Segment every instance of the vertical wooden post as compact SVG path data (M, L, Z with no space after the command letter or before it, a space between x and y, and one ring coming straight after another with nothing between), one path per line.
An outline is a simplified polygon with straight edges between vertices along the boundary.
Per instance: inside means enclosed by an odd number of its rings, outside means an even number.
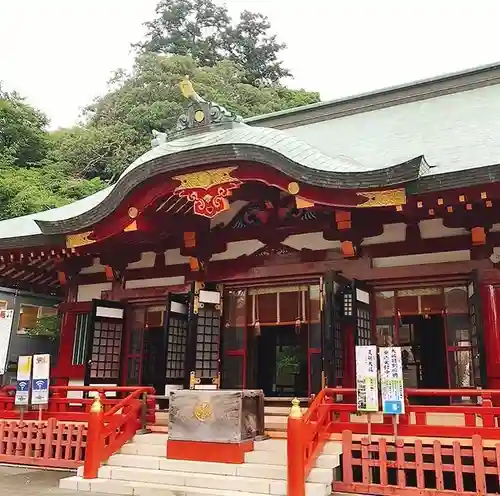
M287 432L287 496L305 496L305 470L304 447L304 437L302 415L300 408L300 401L296 398L294 398L288 419Z
M84 479L92 479L97 478L101 460L100 461L100 456L102 449L102 441L101 436L103 424L103 415L104 417L103 407L99 395L97 395L90 409L88 425L86 449L84 465Z

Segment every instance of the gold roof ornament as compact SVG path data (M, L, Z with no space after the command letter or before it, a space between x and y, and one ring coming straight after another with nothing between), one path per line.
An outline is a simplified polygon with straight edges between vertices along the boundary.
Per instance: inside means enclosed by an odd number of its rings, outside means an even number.
M196 92L188 75L186 75L179 83L179 87L182 94L186 99L190 101L184 113L179 116L177 123L176 132L188 131L192 129L198 129L214 124L223 124L230 125L234 123L242 122L242 118L236 114L215 103L207 101Z
M186 99L190 99L196 102L205 102L205 100L197 94L189 77L189 75L187 75L180 81L179 86L182 94Z

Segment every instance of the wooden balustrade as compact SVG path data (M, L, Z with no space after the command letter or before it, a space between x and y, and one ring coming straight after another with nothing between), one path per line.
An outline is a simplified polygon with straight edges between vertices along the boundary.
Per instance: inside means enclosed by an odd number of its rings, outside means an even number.
M440 496L457 494L470 496L485 495L497 495L500 491L500 442L487 447L482 437L478 435L472 436L470 445L464 445L458 440L433 440L424 441L417 439L412 443L406 443L402 438L380 437L376 440L365 437L355 440L351 431L344 431L342 435L343 445L343 461L342 480L333 482L333 492L361 494L386 495L419 496L424 494L430 496Z
M348 431L350 435L369 436L370 442L375 438L391 436L398 439L404 444L405 438L417 443L416 438L448 439L450 444L459 439L475 439L479 436L481 440L500 440L500 407L494 406L500 398L500 390L458 389L429 390L405 389L405 414L398 416L396 430L393 421L393 416L378 414L358 414L355 401L355 389L337 388L325 388L316 396L303 416L297 415L297 410L292 409L295 414L290 416L288 422L287 448L288 458L288 496L303 496L305 491L305 483L315 459L320 454L325 441ZM409 399L418 397L435 398L443 398L452 404L445 405L420 405L411 403ZM368 486L358 486L358 492L372 492ZM451 403L451 399L461 398L462 403ZM500 463L500 455L495 455L495 463ZM495 452L500 454L500 442ZM390 494L380 492L376 494Z
M104 411L112 410L123 398L139 389L147 394L146 403L147 408L146 417L147 423L154 424L156 412L155 392L153 387L137 387L119 386L115 387L77 386L50 386L49 405L42 410L42 419L47 420L53 418L63 421L87 422L93 399L89 394L100 395ZM15 406L15 386L5 386L0 389L0 419L20 419L20 413ZM39 420L39 410L26 410L23 415L23 420ZM77 393L81 397L67 396L70 392ZM110 397L111 393L116 397Z
M87 448L84 466L84 478L89 479L97 478L100 465L127 442L140 430L144 432L146 425L146 414L147 388L138 388L106 412L104 411L101 398L97 397L92 404L89 414L87 442Z
M51 419L47 421L22 421L18 420L0 421L0 462L58 468L76 468L83 463L87 444L87 426L82 423L67 422Z

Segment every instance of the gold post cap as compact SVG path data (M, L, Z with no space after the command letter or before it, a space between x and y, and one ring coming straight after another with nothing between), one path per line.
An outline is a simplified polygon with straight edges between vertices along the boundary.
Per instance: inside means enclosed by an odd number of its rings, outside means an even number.
M290 411L289 417L294 418L300 418L302 417L302 413L300 407L300 402L297 397L292 400L292 407Z
M90 411L92 413L99 413L103 411L103 406L99 397L100 396L97 396L91 406Z

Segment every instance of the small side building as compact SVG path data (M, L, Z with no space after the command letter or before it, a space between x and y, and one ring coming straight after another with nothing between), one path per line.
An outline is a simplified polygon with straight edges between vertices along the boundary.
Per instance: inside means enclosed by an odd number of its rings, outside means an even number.
M14 289L0 286L0 310L14 310L5 374L0 376L0 385L12 384L16 377L18 356L49 353L52 361L55 366L58 353L59 342L44 336L32 336L27 333L26 329L34 327L39 318L57 314L57 307L61 299L55 296Z

